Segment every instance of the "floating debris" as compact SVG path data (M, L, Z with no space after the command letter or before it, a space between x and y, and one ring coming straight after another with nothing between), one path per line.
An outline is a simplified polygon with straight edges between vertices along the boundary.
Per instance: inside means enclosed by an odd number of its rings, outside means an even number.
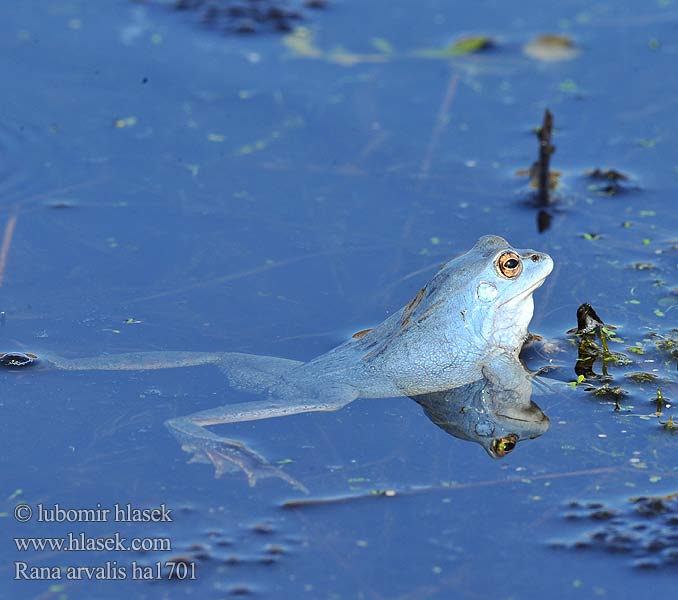
M536 202L539 207L548 207L551 203L550 191L557 187L561 172L550 170L550 157L556 150L555 146L551 143L553 131L554 119L552 113L546 108L541 126L535 130L539 143L538 160L530 168L517 171L516 176L530 176L530 186L537 190ZM538 217L538 226L540 233L549 227L551 215L544 211L546 218L541 213Z
M45 204L48 208L57 209L68 209L76 207L77 203L70 200L62 199L52 200Z
M595 179L599 179L611 181L616 182L629 180L629 176L613 169L603 170L596 168L597 169L585 171L590 178Z
M126 117L122 117L115 119L113 123L114 127L121 129L129 127L134 127L137 123L137 118L134 116L128 116Z
M586 391L590 391L594 396L612 400L618 403L628 392L619 386L610 386L607 382L604 385L595 387L596 386L585 387Z
M634 363L625 353L609 351L609 341L622 342L615 334L616 327L604 323L590 304L584 303L577 309L577 328L567 330L567 334L574 334L578 336L577 344L578 357L573 370L579 377L589 381L602 379L603 385L589 385L584 388L595 396L615 401L615 410L620 410L619 402L627 392L620 386L610 386L612 378L608 372L608 365L623 366ZM595 373L593 369L596 360L601 362L602 376ZM600 347L595 341L600 340Z
M621 183L630 180L629 176L613 169L603 170L597 168L595 169L586 171L585 174L588 178L597 182L588 187L589 189L605 195L612 196L617 195L625 190Z
M661 416L664 408L667 408L671 406L669 399L664 396L660 388L658 388L657 393L653 401L656 407L656 415Z
M460 38L448 45L438 48L429 48L420 50L416 52L417 56L423 58L432 58L436 59L457 57L472 54L491 49L496 47L496 43L492 38L485 36L466 36Z
M490 37L484 36L465 36L455 41L451 46L451 52L453 56L475 53L492 48L496 46L495 42Z
M551 143L554 118L551 112L547 108L544 114L543 125L537 130L537 135L539 142L539 158L536 164L537 168L536 177L537 178L538 200L540 205L545 206L549 204L550 200L549 194L551 189L557 185L557 178L552 175L550 169L550 157L555 151L555 147Z
M670 431L673 434L678 432L678 421L674 420L673 414L667 421L659 421L659 422L663 429Z
M605 324L593 308L589 303L582 303L577 310L577 327L566 332L568 334L586 335L587 334L597 333L602 328L613 330L617 327Z
M678 329L672 329L666 335L654 334L652 335L656 349L670 360L678 362Z
M563 517L568 520L600 522L605 524L589 532L582 538L572 541L555 541L550 544L554 547L582 550L598 550L630 557L634 567L653 569L678 565L678 492L662 496L654 496L631 498L621 507L611 507L601 502L570 502Z
M534 59L547 62L553 62L573 59L579 54L579 50L573 40L565 35L555 34L545 34L537 37L524 46L523 50L526 55Z
M626 373L625 376L631 380L636 383L653 383L659 378L656 374L644 372L633 372L631 373Z
M178 11L195 13L198 21L209 27L228 32L244 34L249 34L266 31L288 32L292 30L295 23L306 18L305 9L321 9L326 8L327 4L326 0L311 0L290 2L283 0L145 0L150 4L166 7Z

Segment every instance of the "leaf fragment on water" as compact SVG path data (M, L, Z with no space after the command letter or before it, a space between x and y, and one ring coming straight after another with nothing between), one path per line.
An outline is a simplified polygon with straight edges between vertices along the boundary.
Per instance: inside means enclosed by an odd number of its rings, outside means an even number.
M490 37L484 36L467 36L458 39L454 42L445 46L437 48L427 48L417 51L414 55L424 58L438 59L443 58L450 58L477 53L491 48L495 46L494 42Z
M129 116L127 117L119 118L114 121L114 127L118 128L134 127L137 123L137 118L134 116Z
M523 47L524 53L531 58L542 61L549 62L568 60L575 58L579 54L579 50L574 42L570 37L559 34L544 34L535 38Z
M383 38L376 37L371 39L371 43L374 48L381 52L385 54L393 54L394 50L390 42Z

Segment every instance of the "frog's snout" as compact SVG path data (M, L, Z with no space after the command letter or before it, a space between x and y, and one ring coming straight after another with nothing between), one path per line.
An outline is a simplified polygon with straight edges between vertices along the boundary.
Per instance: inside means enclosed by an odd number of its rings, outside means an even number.
M550 255L544 253L532 251L528 256L523 259L528 260L534 263L543 263L553 265L553 261Z
M550 274L554 266L553 260L549 254L533 251L526 256L522 256L524 261L529 261L534 264L539 271L544 273L544 278Z

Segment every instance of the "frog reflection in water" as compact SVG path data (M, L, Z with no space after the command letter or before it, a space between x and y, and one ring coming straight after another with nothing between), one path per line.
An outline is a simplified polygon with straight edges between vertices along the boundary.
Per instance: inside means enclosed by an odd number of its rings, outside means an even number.
M447 425L449 433L481 442L494 457L506 454L520 437L535 437L546 429L549 420L529 402L529 378L518 359L533 312L533 294L553 269L552 259L546 254L530 250L513 249L501 236L484 236L466 253L447 262L408 304L372 329L362 331L332 350L305 363L289 359L230 352L216 353L150 352L75 359L45 356L40 358L49 367L68 370L143 370L214 364L224 372L231 388L259 394L262 400L227 405L168 420L166 425L196 461L213 463L218 475L237 466L245 471L251 485L260 477L277 476L299 486L287 473L270 465L264 457L239 442L217 435L205 426L271 418L315 411L334 411L359 398L411 396L424 406L428 415L438 424L446 406L450 415L463 397L473 400L456 425ZM497 436L491 430L506 428L513 421L516 429ZM19 354L7 355L1 361L23 360Z
M481 444L492 458L501 458L512 451L519 440L537 438L549 428L549 419L531 399L533 376L520 362L507 355L496 355L484 366L482 379L445 391L420 395L411 397L422 406L427 417L435 424L453 436Z

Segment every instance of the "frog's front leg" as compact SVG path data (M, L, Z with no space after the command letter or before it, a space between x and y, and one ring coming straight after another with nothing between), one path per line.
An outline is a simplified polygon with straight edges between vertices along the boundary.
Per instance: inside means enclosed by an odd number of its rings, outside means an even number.
M335 386L323 391L322 400L309 393L304 400L304 389L298 390L298 395L294 395L295 388L286 389L284 395L273 395L267 400L227 405L168 420L165 424L182 445L182 449L193 454L191 462L211 462L215 468L215 476L220 477L225 471L241 468L247 476L249 484L253 486L259 478L272 477L279 477L302 491L307 492L306 488L299 482L281 469L272 465L260 454L238 441L219 436L205 427L212 425L251 421L317 411L325 411L338 410L359 396L356 390L348 386Z

